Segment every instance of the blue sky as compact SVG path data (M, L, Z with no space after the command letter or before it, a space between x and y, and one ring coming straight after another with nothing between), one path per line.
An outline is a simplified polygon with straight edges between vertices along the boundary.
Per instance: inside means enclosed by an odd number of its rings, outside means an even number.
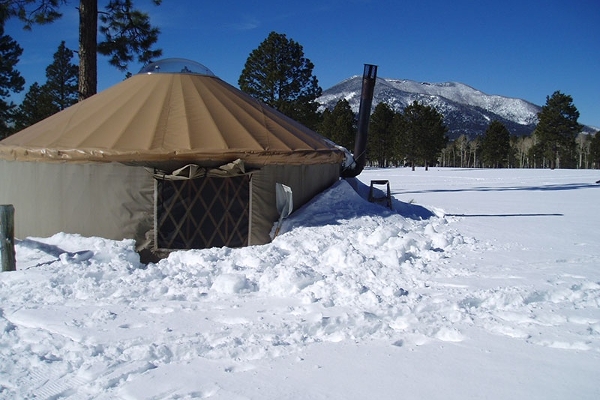
M158 8L148 0L134 0L136 5L149 13L153 22L162 32L158 43L164 58L177 57L190 59L204 64L223 80L235 86L248 56L273 31L284 34L303 46L305 56L315 64L314 72L324 90L351 76L361 74L365 63L379 65L378 76L382 77L434 82L458 81L487 93L521 98L542 106L556 89L571 96L580 113L579 123L600 127L600 2L596 0L523 0L519 1L453 0L385 1L367 0L241 1L165 0ZM5 32L17 40L24 49L18 68L27 81L27 86L36 81L45 82L45 70L62 39L72 50L77 48L78 1L71 0L65 8L62 21L43 27L37 26L30 32L23 31L17 21L9 21ZM102 90L119 82L125 76L100 57L98 90ZM141 65L130 66L131 72L138 72ZM106 1L98 0L101 9Z

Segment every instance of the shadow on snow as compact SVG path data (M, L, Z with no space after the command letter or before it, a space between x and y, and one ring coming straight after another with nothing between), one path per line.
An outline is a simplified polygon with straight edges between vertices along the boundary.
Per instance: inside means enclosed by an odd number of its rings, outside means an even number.
M515 191L559 191L568 190L591 189L591 188L598 189L600 186L596 184L580 183L575 183L571 184L558 184L535 186L511 187L484 187L449 189L435 189L411 191L396 191L392 194L412 194L435 193L447 193L470 192L492 192Z

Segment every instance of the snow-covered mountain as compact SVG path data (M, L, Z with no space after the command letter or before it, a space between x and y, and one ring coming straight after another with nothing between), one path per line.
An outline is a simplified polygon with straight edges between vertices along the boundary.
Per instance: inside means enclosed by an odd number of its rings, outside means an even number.
M491 121L497 120L503 123L513 135L530 135L537 123L537 115L541 107L521 99L486 94L465 84L454 82L435 83L419 82L403 79L377 78L374 93L373 106L381 102L388 103L395 111L401 111L415 100L427 105L435 107L444 117L445 124L449 128L448 135L452 140L463 134L472 137L483 134ZM353 76L324 91L321 97L317 99L323 106L332 109L338 101L344 98L349 102L354 112L358 113L362 84L362 76Z

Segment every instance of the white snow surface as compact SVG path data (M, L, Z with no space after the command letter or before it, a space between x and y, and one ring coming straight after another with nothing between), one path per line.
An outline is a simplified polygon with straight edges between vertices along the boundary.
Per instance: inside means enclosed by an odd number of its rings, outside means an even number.
M175 252L159 263L141 264L132 240L117 241L60 233L48 238L23 238L16 243L17 271L0 273L0 399L441 399L600 399L600 190L598 170L546 170L402 169L366 169L355 181L341 181L285 220L279 235L269 244L238 249L222 248ZM364 199L371 179L387 179L391 182L394 212Z

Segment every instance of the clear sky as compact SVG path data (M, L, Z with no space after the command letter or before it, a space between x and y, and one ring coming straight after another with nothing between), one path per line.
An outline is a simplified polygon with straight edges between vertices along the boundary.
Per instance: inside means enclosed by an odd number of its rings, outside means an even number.
M148 0L133 0L137 6L150 14L152 22L162 30L157 47L163 48L163 58L177 57L190 59L204 64L223 80L235 86L248 56L273 31L286 35L303 46L305 56L315 64L314 72L324 90L353 75L361 75L365 63L379 65L378 76L432 82L458 81L487 93L520 98L544 106L547 97L557 90L571 96L580 113L579 123L600 127L600 1L596 0L420 0L414 1L364 0L238 1L166 0L158 8ZM27 81L27 87L34 82L45 83L45 70L62 39L70 49L78 49L78 28L77 1L72 0L63 8L64 16L60 22L45 27L35 26L31 32L23 31L17 21L9 21L4 32L16 39L24 49L18 68ZM102 90L119 82L125 76L100 57L98 90ZM130 70L137 73L141 66L132 64ZM105 0L99 0L100 9L105 5Z

